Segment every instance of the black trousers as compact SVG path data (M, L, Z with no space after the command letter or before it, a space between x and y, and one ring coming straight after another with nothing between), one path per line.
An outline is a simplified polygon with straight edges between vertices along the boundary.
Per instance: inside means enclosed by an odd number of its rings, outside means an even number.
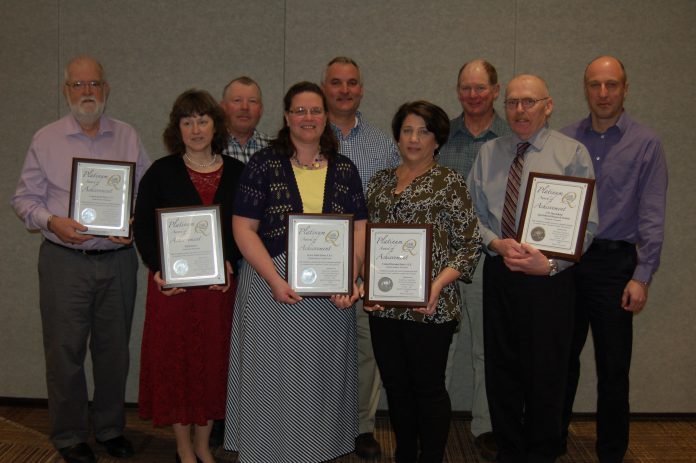
M628 446L629 428L629 374L632 350L632 313L621 308L621 299L624 288L631 278L637 262L635 245L623 242L609 242L601 240L595 242L585 254L577 267L575 276L577 291L575 322L563 419L563 438L566 439L580 372L580 355L585 344L589 328L592 330L597 378L597 436L596 451L601 463L621 462Z
M552 277L527 275L509 270L500 256L486 256L484 264L483 295L486 387L493 431L499 448L498 462L553 462L558 452L561 433L561 418L566 387L567 368L573 327L574 299L574 284L572 267Z
M370 316L370 327L374 353L388 400L390 420L396 439L396 463L442 463L446 446L451 417L451 401L445 386L445 373L449 347L456 325L455 321L442 324L431 324ZM420 441L420 456L418 456L418 445Z

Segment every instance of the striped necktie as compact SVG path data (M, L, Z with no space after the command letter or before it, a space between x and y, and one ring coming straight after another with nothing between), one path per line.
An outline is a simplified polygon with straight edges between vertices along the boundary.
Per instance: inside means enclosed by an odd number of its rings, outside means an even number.
M515 219L520 187L524 161L524 153L531 144L528 142L517 143L516 155L511 165L509 170L502 220L502 239L509 238L516 239Z

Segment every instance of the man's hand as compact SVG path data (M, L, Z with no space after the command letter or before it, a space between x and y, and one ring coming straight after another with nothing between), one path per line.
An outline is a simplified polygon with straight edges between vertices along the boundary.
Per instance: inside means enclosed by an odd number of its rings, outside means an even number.
M523 257L524 253L521 244L513 239L508 238L504 239L495 239L490 242L488 247L493 251L498 254L505 258L508 257L514 258L515 257Z
M648 289L647 285L638 282L634 280L629 280L623 291L621 304L624 310L636 313L638 313L644 308L648 295Z
M94 238L93 235L77 233L77 231L85 231L89 229L71 218L65 217L59 217L55 215L51 217L49 230L53 233L63 242L67 244L79 245Z
M511 271L520 272L530 275L548 275L550 270L549 259L536 248L528 244L524 243L520 245L522 253L518 256L504 257L504 261L506 265Z

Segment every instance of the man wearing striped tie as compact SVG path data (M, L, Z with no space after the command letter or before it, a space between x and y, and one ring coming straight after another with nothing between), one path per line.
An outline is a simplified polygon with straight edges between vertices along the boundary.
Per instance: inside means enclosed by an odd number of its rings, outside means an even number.
M508 122L513 134L489 141L482 146L467 181L475 206L486 254L483 273L483 296L486 384L493 432L498 443L498 462L554 462L560 442L560 425L573 323L574 288L572 262L548 258L532 245L519 243L516 238L529 172L536 172L594 179L592 163L586 148L579 142L548 128L547 122L553 110L553 102L545 82L537 75L518 75L508 84L504 103ZM597 225L597 209L593 198L583 248L589 247Z

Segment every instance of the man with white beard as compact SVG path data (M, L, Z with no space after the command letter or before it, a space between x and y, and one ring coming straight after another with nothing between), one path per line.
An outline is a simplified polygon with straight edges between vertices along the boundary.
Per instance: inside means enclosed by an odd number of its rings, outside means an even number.
M38 263L41 312L51 433L49 438L67 463L92 463L97 459L88 444L90 420L96 440L111 456L123 458L134 455L133 445L123 436L125 421L124 407L126 379L129 365L128 348L136 291L137 256L129 238L99 237L84 233L88 228L69 217L72 157L111 161L135 162L135 186L150 163L136 131L128 124L103 116L109 89L101 64L90 57L81 56L71 60L66 67L63 91L71 113L41 129L33 137L12 202L13 207L28 229L41 231L43 236ZM88 339L90 344L94 385L93 403L90 410L84 368Z

